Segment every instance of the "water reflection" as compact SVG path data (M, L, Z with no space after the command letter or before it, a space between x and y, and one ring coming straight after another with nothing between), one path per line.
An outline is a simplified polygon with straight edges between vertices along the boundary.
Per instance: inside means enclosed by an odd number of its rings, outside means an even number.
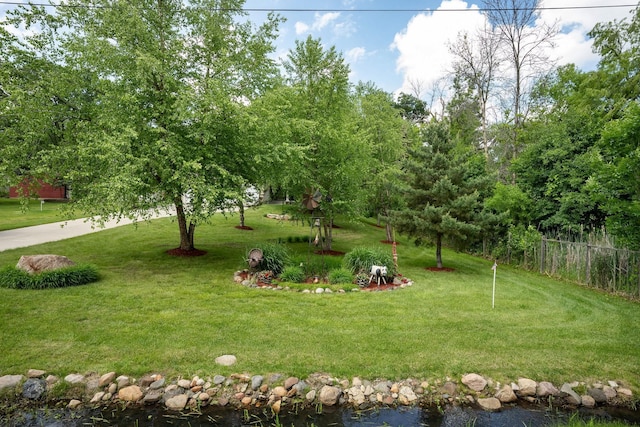
M470 407L449 407L443 410L402 407L398 408L384 408L362 411L340 408L326 408L320 413L313 408L308 408L292 413L275 415L269 411L257 412L225 410L213 407L205 408L202 413L182 414L167 411L163 408L130 408L123 410L115 408L108 410L83 410L74 412L58 409L42 409L14 414L4 421L0 420L0 425L12 427L62 427L107 426L166 427L210 427L214 426L235 427L362 427L369 426L408 427L415 426L444 427L505 427L522 426L533 427L552 426L569 419L575 413L551 410L541 407L532 406L528 407L516 406L496 412L487 412ZM579 414L585 419L594 418L609 420L623 420L630 425L640 425L640 412L613 408L604 408L592 411L583 411Z

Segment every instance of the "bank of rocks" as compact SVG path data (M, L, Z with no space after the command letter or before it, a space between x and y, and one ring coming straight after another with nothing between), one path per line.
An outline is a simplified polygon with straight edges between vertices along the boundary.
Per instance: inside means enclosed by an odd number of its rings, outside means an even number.
M376 380L372 381L359 378L341 379L322 373L313 374L305 379L274 374L265 376L240 373L224 376L181 378L170 380L159 374L150 374L137 379L111 372L103 374L70 374L61 379L42 370L31 369L24 375L0 375L0 395L4 399L21 399L26 405L40 405L54 402L72 409L82 406L101 407L115 404L142 405L163 405L171 411L193 410L209 405L240 409L271 408L276 414L295 404L332 406L341 405L362 409L379 406L448 405L476 405L490 411L498 410L505 405L513 405L521 401L536 403L552 403L556 406L576 407L617 406L630 406L636 401L631 390L611 381L588 384L580 382L566 383L558 387L549 382L522 378L509 384L500 384L475 373L464 375L458 380L425 381L412 379L400 381ZM234 356L219 357L219 364L233 365Z

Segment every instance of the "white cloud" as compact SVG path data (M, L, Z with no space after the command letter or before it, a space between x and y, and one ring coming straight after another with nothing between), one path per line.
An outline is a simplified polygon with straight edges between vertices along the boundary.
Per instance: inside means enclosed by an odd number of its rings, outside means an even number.
M346 52L345 57L346 61L350 63L355 63L357 62L364 57L367 53L365 48L361 47L356 47L351 49Z
M448 50L447 44L456 38L460 31L465 30L472 32L484 23L484 18L475 5L469 7L465 1L458 0L442 1L440 9L473 9L477 11L460 13L444 12L430 12L422 13L413 17L402 32L396 34L391 49L399 52L395 69L405 77L401 90L411 94L411 82L420 82L427 87L444 75L452 62L452 57Z
M296 35L300 35L305 33L309 31L310 27L306 24L302 22L299 21L295 23L295 29Z
M446 73L453 59L447 48L447 43L454 41L460 31L464 30L472 33L484 24L484 17L475 4L470 5L464 0L443 0L438 9L469 9L476 10L462 13L429 11L414 16L401 32L396 33L390 49L397 50L396 71L404 77L401 91L411 92L411 83L420 82L426 90ZM592 51L592 43L587 34L599 22L607 22L630 17L629 12L635 8L583 8L590 6L597 6L607 2L600 0L563 0L562 7L580 7L580 9L561 9L543 10L538 25L557 23L561 31L555 39L555 47L545 53L552 59L557 60L558 65L573 63L583 70L592 70L597 63L598 57Z
M301 21L295 23L296 34L298 35L314 31L321 31L330 24L335 21L340 17L340 12L330 12L322 14L316 12L314 18L314 22L310 25Z
M321 30L331 23L339 18L340 14L339 12L330 12L322 14L316 13L315 20L312 26L313 30Z

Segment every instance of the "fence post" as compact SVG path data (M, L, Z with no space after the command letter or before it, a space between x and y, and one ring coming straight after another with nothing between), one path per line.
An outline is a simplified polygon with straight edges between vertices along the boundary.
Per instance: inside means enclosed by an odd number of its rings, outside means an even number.
M586 273L585 280L587 285L591 284L590 276L591 264L591 247L589 243L587 243L586 248Z
M546 246L546 237L543 235L541 238L540 259L540 274L544 274L545 270L545 266Z

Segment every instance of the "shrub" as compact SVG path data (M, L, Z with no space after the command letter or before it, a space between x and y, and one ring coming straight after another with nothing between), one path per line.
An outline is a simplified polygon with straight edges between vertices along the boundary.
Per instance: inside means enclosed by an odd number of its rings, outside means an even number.
M354 274L361 273L361 272L368 273L373 265L387 266L388 275L391 276L395 275L395 269L392 256L391 251L385 251L380 248L364 247L356 247L344 256L343 265Z
M0 271L0 287L19 289L43 289L58 288L82 285L97 281L100 277L95 266L84 264L54 270L46 271L34 274L30 274L22 270L15 267L7 267Z
M306 277L311 277L315 276L319 277L323 277L327 269L325 264L322 258L316 257L311 257L308 262L303 262L303 270Z
M300 283L304 281L305 277L304 272L302 268L298 266L289 266L284 268L284 269L280 275L280 279L287 282L296 283Z
M349 269L343 268L339 268L330 271L328 277L329 283L334 284L345 284L352 283L353 279L353 275Z
M288 250L285 245L278 243L262 243L255 246L257 248L261 250L263 254L263 259L259 266L260 270L268 270L273 272L273 274L277 276L281 274L284 268L289 262L290 258Z

